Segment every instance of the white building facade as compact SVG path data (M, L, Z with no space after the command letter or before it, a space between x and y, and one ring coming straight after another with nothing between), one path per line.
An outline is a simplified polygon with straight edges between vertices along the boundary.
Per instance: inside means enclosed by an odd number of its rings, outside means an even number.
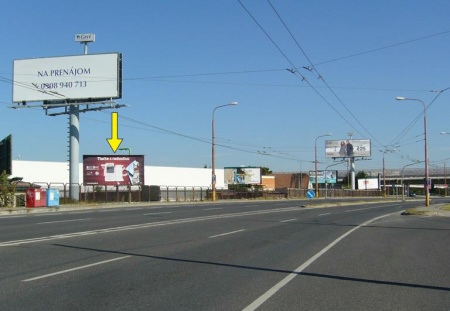
M144 177L145 185L169 186L182 187L211 187L211 177L212 171L208 168L192 168L172 167L144 166ZM26 161L18 160L12 160L12 177L22 177L24 182L54 184L69 184L69 166L67 162ZM224 169L215 169L216 177L216 188L224 188ZM79 168L80 184L83 184L83 167L80 162Z

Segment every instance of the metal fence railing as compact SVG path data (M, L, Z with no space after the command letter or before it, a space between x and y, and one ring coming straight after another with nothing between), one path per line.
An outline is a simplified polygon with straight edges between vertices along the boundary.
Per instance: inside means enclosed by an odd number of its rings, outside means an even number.
M78 193L76 202L72 202L69 194L70 184L58 183L33 182L28 184L22 185L16 194L16 206L25 206L26 199L24 193L27 188L38 188L55 189L59 191L59 198L60 204L77 203L95 203L146 202L154 201L167 202L194 202L212 200L212 191L209 187L191 186L193 187L170 186L150 186L146 185L136 186L85 185L81 184L75 185L72 190L76 189ZM297 199L306 198L307 189L285 188L269 190L255 189L242 189L238 190L220 189L216 189L216 197L218 200L245 199ZM377 190L356 190L334 189L319 189L318 197L380 197L384 195L383 191Z

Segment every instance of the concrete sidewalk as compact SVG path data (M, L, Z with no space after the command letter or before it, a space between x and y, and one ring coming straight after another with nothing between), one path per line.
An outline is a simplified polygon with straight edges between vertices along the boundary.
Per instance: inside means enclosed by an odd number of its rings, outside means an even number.
M422 215L427 216L437 216L450 217L450 210L444 210L443 208L449 204L436 204L434 205L430 205L429 207L423 206L412 208L407 209L403 214L404 215L414 215L418 216Z

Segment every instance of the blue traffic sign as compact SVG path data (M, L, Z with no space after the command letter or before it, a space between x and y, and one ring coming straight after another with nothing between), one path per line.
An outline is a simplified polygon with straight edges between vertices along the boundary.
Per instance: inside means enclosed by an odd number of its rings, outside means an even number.
M314 190L308 190L306 194L307 198L311 198L310 199L315 197L315 193Z

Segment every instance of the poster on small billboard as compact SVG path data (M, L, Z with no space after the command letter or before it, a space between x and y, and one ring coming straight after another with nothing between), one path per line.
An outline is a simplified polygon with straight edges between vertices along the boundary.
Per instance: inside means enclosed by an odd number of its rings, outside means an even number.
M332 184L336 184L337 182L337 173L339 173L335 170L329 170L325 171L317 171L317 179L319 184L323 184L325 183ZM309 171L310 181L313 185L316 181L316 172L314 171Z
M144 155L131 155L127 156L117 155L112 156L108 155L83 155L83 180L84 184L105 185L144 185Z
M224 167L224 181L226 185L233 184L261 184L261 167Z

